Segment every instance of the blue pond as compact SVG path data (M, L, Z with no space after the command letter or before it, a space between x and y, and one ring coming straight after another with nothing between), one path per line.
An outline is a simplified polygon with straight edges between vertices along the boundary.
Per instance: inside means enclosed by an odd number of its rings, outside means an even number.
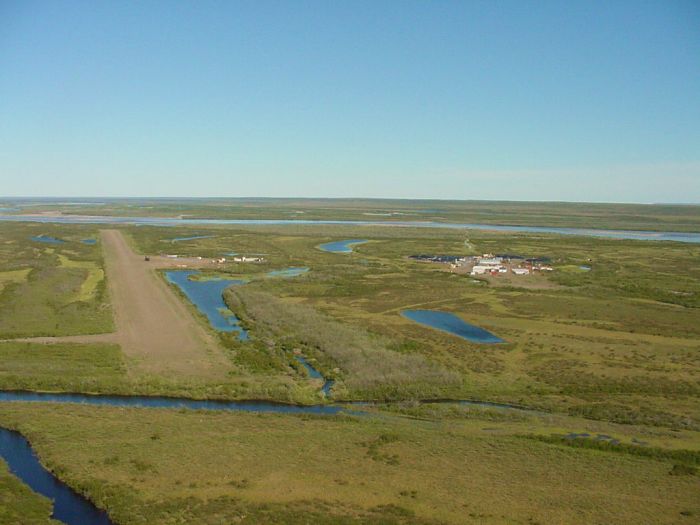
M401 314L407 318L418 323L440 330L445 331L473 342L482 343L502 343L506 341L483 329L467 323L458 317L450 313L446 312L427 310L405 310Z
M53 244L60 244L66 242L57 238L45 235L40 235L31 237L31 241Z
M212 238L216 236L210 235L195 235L197 236L181 237L170 239L166 239L166 241L168 241L172 243L186 241L200 239Z
M286 269L281 270L277 270L268 272L268 277L295 277L303 274L309 271L309 267L291 267Z
M53 512L51 517L68 525L111 525L112 523L105 512L95 507L92 503L63 483L42 466L27 440L20 433L0 428L0 455L8 464L10 471L36 492L48 498L53 500Z
M321 244L318 248L324 251L336 253L351 253L353 250L352 245L362 244L368 242L367 240L357 239L347 240L337 241Z
M96 239L84 239L80 241L84 244L90 245L94 245L98 242L97 241Z
M240 321L227 307L223 299L223 293L225 289L233 285L243 284L245 281L228 279L192 280L188 277L201 273L193 270L176 270L164 272L168 281L178 286L187 297L207 318L214 329L225 332L238 332L240 340L248 340L248 334L240 325Z

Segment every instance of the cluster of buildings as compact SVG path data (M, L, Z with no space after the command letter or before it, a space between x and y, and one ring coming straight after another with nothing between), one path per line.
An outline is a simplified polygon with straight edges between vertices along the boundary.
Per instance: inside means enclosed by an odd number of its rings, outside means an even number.
M484 254L483 256L474 258L474 264L471 269L470 275L497 275L511 272L515 275L524 276L536 271L553 271L553 269L548 263L550 259L544 258L533 258L527 259L520 256L508 255L506 254L502 255Z
M200 261L204 260L213 264L222 264L227 262L227 258L225 257L216 258L208 260L200 256L193 257L177 255L178 254L164 254L163 257L170 259L180 259L188 261ZM258 256L234 256L231 260L238 263L260 263L265 262L265 258ZM146 261L150 260L150 258L146 257ZM185 267L187 266L183 265L181 266Z
M504 264L502 257L495 257L490 254L485 254L481 257L475 257L475 263L472 267L470 274L471 276L489 274L496 275L500 273L507 273L508 269Z
M430 255L422 254L420 255L410 255L409 258L415 260L423 262L444 263L449 263L452 265L456 265L467 262L467 261L472 258L468 257L448 255Z
M549 265L550 260L544 257L540 258L526 258L522 256L513 254L484 254L480 256L431 255L422 254L420 255L409 255L410 259L425 262L449 264L451 269L459 272L464 271L473 276L482 275L499 275L511 273L517 276L525 276L537 271L550 271L554 269Z
M262 257L256 256L252 257L240 256L235 256L232 258L233 262L252 263L261 263L265 261L266 260ZM223 261L224 263L226 259L224 257Z

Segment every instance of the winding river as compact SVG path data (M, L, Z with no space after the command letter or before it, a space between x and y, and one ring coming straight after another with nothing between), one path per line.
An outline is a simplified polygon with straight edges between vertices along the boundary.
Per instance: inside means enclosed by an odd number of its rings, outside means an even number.
M129 224L163 226L212 225L329 225L386 226L429 228L468 229L514 232L545 233L551 234L584 236L617 239L664 241L671 241L689 243L700 243L700 232L669 232L633 230L607 230L601 229L534 226L500 225L475 223L457 223L426 221L378 221L344 220L246 219L192 219L145 217L121 217L74 215L58 215L54 216L38 215L6 215L0 215L0 221L53 223L70 224Z

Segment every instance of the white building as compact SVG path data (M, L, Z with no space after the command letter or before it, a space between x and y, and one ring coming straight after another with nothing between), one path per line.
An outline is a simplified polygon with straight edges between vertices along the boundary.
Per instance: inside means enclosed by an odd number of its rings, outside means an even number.
M491 267L500 267L502 264L502 259L497 257L492 257L494 258L482 258L478 261L478 265L482 266Z
M527 275L530 273L528 269L526 268L513 268L512 271L515 275Z

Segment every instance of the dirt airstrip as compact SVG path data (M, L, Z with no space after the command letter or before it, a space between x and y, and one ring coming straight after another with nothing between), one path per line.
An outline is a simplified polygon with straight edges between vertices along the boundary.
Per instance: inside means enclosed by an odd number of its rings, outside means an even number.
M223 376L230 367L217 341L192 314L185 303L156 273L157 263L144 262L144 256L135 254L119 230L102 230L101 235L105 258L107 282L114 312L116 333L75 336L30 338L21 340L47 343L58 342L107 342L119 344L122 350L129 360L131 371L158 374L174 374L185 376L214 378Z

